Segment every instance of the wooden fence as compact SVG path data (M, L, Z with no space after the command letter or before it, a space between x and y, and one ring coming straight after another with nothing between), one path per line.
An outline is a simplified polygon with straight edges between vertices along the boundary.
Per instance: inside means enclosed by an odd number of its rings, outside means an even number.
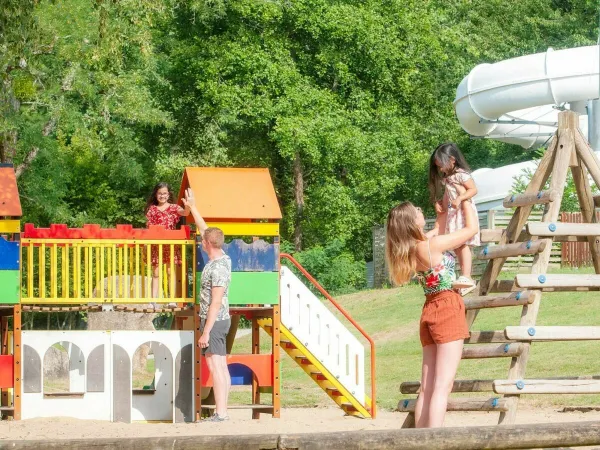
M592 266L592 258L588 242L567 242L562 243L561 256L563 266L573 267ZM581 212L565 212L561 213L561 222L577 223L581 223L583 220ZM600 211L596 211L596 218L599 223L600 221Z

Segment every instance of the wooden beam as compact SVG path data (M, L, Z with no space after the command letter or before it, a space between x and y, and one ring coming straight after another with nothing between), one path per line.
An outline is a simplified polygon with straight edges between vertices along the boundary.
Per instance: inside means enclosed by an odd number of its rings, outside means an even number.
M526 304L534 303L532 302L542 294L538 291L526 291L513 292L507 295L495 296L466 297L464 300L466 310L502 307L522 306Z
M282 435L279 448L307 450L327 450L336 448L349 450L368 449L384 450L401 448L405 450L427 449L448 450L500 449L573 447L600 444L600 422L578 422L570 424L561 423L536 425L519 425L507 427L462 427L404 430L363 430L343 433L335 432L306 435Z
M597 187L600 187L600 161L595 153L579 129L575 136L575 146L577 154L588 170Z
M502 398L493 397L495 398L451 398L448 400L447 411L506 411L506 400ZM400 412L414 412L416 403L416 400L412 399L413 400L400 400L397 410Z
M494 380L454 380L452 391L453 393L462 392L493 392L493 384ZM418 394L420 391L420 387L421 383L418 381L413 382L405 382L400 385L400 392L403 394Z
M583 222L590 223L597 223L597 216L595 212L595 206L592 192L588 177L588 172L581 158L577 154L576 163L576 167L572 167L572 174L580 206ZM600 274L600 238L589 236L588 239L589 247L596 274Z
M470 331L470 337L465 340L465 344L492 343L507 343L514 342L514 340L508 339L505 334L504 330L499 331Z
M505 334L507 338L522 341L567 341L590 340L600 340L600 326L535 326L507 326L505 329Z
M546 191L532 192L521 194L513 194L506 197L503 201L503 206L506 208L511 208L525 206L530 206L538 204L544 204L556 201L558 198L558 193L553 190L548 190Z
M548 243L547 240L541 239L543 240L529 240L525 242L519 242L511 244L498 245L494 246L486 246L478 254L477 258L481 260L487 260L500 257L508 258L509 257L541 253L545 248Z
M473 347L474 346L468 346L463 348L462 359L478 359L489 358L512 357L520 356L523 351L524 345L520 343L508 343L500 345L485 345Z
M558 236L582 236L586 237L591 236L600 236L600 224L594 223L576 223L554 222L533 222L527 224L527 231L533 236L551 237Z
M499 381L509 383L516 383L516 380L455 380L453 386L452 393L465 392L494 392L494 383ZM566 377L552 377L544 379L532 379L524 380L529 382L536 381L545 381L549 382L562 381L589 381L600 382L600 376L594 375L584 375L586 376ZM420 391L420 381L415 381L413 382L405 382L400 385L400 392L403 394L418 394ZM498 393L505 393L503 392L495 392Z
M517 425L500 427L494 426L433 428L423 429L358 430L343 432L284 434L210 435L189 435L128 437L108 438L23 440L9 439L3 441L3 446L16 450L36 450L41 448L53 450L80 450L94 448L113 448L142 449L175 448L182 450L205 448L209 449L248 450L268 449L275 450L291 449L310 450L326 450L337 448L343 448L347 450L374 449L384 450L401 448L405 450L422 450L426 449L449 450L459 449L463 450L488 449L558 448L600 445L600 422L585 422Z
M515 279L518 287L532 289L563 288L563 290L577 290L580 288L600 288L600 275L596 274L518 274Z
M515 284L513 280L496 280L489 288L488 293L504 293L511 292L519 290ZM491 259L490 263L493 261Z
M495 380L493 383L494 392L501 394L591 394L600 393L600 380L564 380L538 379L532 380L526 379L524 380Z
M481 229L481 243L492 243L499 242L502 236L504 229ZM559 235L561 236L553 236L553 242L588 242L587 237L581 236ZM529 239L530 234L524 229L518 237L517 241L521 242L525 241Z

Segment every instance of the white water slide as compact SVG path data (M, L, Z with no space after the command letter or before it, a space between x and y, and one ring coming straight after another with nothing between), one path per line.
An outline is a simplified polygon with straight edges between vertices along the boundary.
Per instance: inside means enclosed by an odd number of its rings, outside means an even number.
M547 144L556 129L558 112L562 109L570 109L580 113L580 128L587 136L588 122L586 106L588 100L599 98L599 46L588 46L556 51L550 49L546 52L507 60L491 64L482 64L475 67L462 81L458 87L454 103L457 116L462 128L472 136L488 138L519 145L525 148L534 149Z

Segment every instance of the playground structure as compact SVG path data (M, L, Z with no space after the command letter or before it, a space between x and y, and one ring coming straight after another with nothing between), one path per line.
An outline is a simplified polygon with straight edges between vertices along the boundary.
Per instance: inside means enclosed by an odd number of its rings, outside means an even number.
M0 296L1 334L0 377L2 415L18 419L59 416L126 422L139 421L185 422L199 420L213 384L207 366L197 347L200 332L197 293L207 256L188 225L172 231L154 226L140 230L124 224L106 230L94 224L74 229L60 224L41 229L26 223L21 231L20 218L22 214L12 165L0 167ZM291 256L279 252L279 222L281 214L268 169L187 168L183 176L179 199L190 186L196 193L198 208L209 225L221 228L227 238L224 250L232 259L232 280L228 297L233 320L230 335L235 336L240 315L246 317L252 325L252 347L250 353L227 355L233 385L251 385L252 404L232 406L251 410L253 419L264 413L280 417L281 391L281 348L349 415L375 417L375 343ZM104 331L22 331L22 312L100 311L173 312L173 330L157 331L108 330ZM69 361L69 387L60 393L45 391L45 356L57 343L67 350ZM154 356L154 382L144 389L133 389L133 356L142 345L149 346ZM365 347L293 271L306 278L370 343L370 397L366 394ZM150 254L154 245L159 249L159 297L152 299ZM181 253L182 265L162 261L164 247ZM270 353L261 353L261 328L270 338ZM281 260L288 260L291 268L281 265Z
M455 380L452 392L492 392L503 397L465 398L449 398L448 411L499 411L499 424L515 424L520 394L600 394L600 376L553 376L543 379L528 379L525 373L533 342L599 340L600 326L539 326L536 322L542 303L542 293L550 291L598 291L600 287L600 225L594 208L600 205L600 198L592 195L590 179L600 188L600 161L587 140L587 122L576 111L589 99L589 123L594 125L599 116L594 104L599 95L598 45L522 57L493 64L478 65L459 85L455 104L458 120L468 133L534 148L552 139L523 194L507 196L502 203L505 208L516 208L506 230L486 229L481 231L482 242L486 244L476 257L488 262L478 286L477 295L465 298L468 325L471 331L462 355L462 359L510 358L508 379L488 380ZM552 242L588 242L595 271L595 275L547 274ZM519 324L492 331L476 330L478 312L484 308L516 307L522 310ZM584 223L557 223L569 168L572 174ZM514 280L497 280L507 257L532 254L533 260L530 274L518 274ZM401 400L397 409L409 412L403 427L414 427L414 400ZM544 205L542 222L527 222L535 205ZM401 385L401 392L405 394L419 393L420 382L408 382ZM597 134L600 130L590 126L589 136ZM571 110L557 111L564 108L564 102L570 102Z

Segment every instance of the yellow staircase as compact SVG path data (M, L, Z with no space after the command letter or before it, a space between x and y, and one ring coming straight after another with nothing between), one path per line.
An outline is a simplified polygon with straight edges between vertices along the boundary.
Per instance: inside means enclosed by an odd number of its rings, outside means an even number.
M282 347L285 351L325 392L346 414L363 418L372 418L371 411L371 399L365 396L365 403L364 405L308 350L294 335L291 331L282 324L280 329L281 337L280 342ZM271 337L272 333L272 319L259 319L259 324Z

